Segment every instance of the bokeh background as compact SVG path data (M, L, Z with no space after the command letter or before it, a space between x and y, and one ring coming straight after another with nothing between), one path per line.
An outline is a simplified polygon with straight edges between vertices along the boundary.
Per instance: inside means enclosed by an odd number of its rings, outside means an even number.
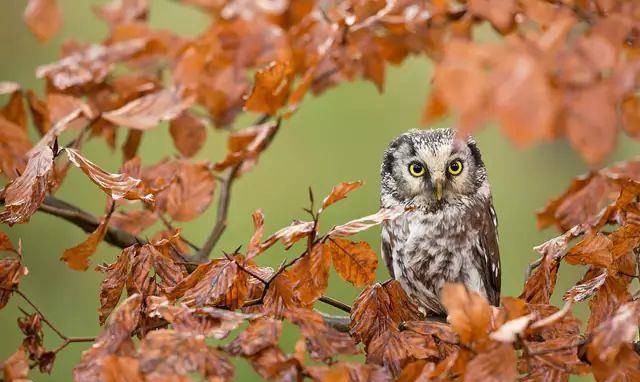
M376 211L378 206L380 161L383 150L392 138L408 129L417 127L429 87L432 65L425 59L410 59L404 65L388 70L385 92L380 95L371 83L359 82L343 84L318 97L307 97L295 116L286 123L255 169L235 183L230 210L230 225L215 251L230 250L247 243L252 231L250 214L259 207L265 211L267 233L289 224L292 219L305 217L302 208L308 205L307 188L311 185L318 201L340 181L364 180L365 186L325 212L321 225L326 228ZM499 219L503 274L503 295L518 295L522 288L526 265L537 257L531 247L553 236L554 232L536 230L534 212L566 187L571 178L590 169L564 141L518 150L503 137L496 126L489 126L476 135L488 169ZM70 336L94 336L100 329L97 322L98 290L102 275L91 268L85 272L74 271L58 260L63 251L83 240L86 234L68 223L44 214L36 214L29 224L2 228L16 242L22 238L24 261L30 272L19 286L63 332ZM25 0L2 0L0 6L0 80L16 81L41 93L43 83L34 76L36 66L56 60L61 43L70 38L82 41L97 41L106 36L107 27L93 16L92 7L105 1L59 0L64 16L64 25L60 34L48 44L39 44L22 22L22 13L26 4ZM152 26L174 30L186 35L196 36L209 23L206 15L170 0L153 0L150 17ZM57 196L96 214L102 214L105 196L76 169L72 170ZM8 306L0 312L0 359L5 359L19 347L21 337L16 322L19 307L31 310L15 295ZM176 154L165 125L144 135L140 154L144 164L152 164L164 157ZM73 344L60 353L51 375L31 374L35 381L71 381L71 370L88 344ZM108 150L102 141L93 140L82 151L105 169L115 171L121 163L121 152ZM204 241L216 214L213 207L198 219L182 226L185 237L198 243ZM208 142L196 158L216 161L224 157L226 134L220 131L208 130ZM350 304L360 292L332 274L327 294ZM582 269L564 266L561 270L555 301L582 275ZM638 152L639 145L621 135L618 147L608 162L629 158ZM264 265L276 266L284 259L296 256L277 246L258 259ZM103 243L92 260L92 265L113 261L119 250ZM237 361L236 380L255 380L256 375L244 361ZM379 229L372 229L358 237L379 249ZM297 338L297 330L286 328L282 346L291 347ZM56 347L60 340L46 328L45 340L48 347ZM245 116L237 122L239 126L251 124L253 116ZM389 278L387 272L380 262L378 280ZM330 313L341 313L320 303L316 306ZM576 307L576 314L583 317L588 307ZM451 125L454 121L443 121L439 126Z

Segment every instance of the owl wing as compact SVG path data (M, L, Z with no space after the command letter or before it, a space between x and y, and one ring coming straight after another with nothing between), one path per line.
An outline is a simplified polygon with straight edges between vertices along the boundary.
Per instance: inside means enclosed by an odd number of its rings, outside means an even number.
M490 303L495 306L499 305L501 285L501 270L500 257L498 243L498 232L497 228L498 224L497 217L491 200L489 200L487 208L483 209L484 213L481 219L481 228L479 242L479 246L475 249L479 252L476 257L479 261L482 275L484 280L485 289Z
M390 229L387 223L383 223L382 227L381 242L381 254L384 261L389 271L391 278L395 279L394 271L392 261L392 249L391 244Z

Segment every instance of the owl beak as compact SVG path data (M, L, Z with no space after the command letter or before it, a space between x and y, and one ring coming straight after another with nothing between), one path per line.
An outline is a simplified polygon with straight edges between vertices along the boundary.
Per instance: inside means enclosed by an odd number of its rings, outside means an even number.
M435 181L434 194L437 201L439 201L442 199L443 191L443 180L441 179L436 179Z

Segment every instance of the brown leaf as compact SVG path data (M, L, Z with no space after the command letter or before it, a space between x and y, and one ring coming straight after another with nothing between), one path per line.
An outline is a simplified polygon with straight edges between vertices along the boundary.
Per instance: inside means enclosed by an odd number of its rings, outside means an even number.
M116 306L119 300L123 290L129 270L129 263L132 253L135 253L136 247L133 246L125 248L114 263L108 265L97 267L99 271L106 273L106 275L100 286L100 296L99 323L104 326L106 319Z
M201 215L208 207L212 200L216 185L216 180L211 170L210 165L206 160L193 163L185 160L170 160L166 159L155 165L145 168L142 175L144 182L153 185L153 188L158 189L156 200L156 206L160 211L165 211L174 219L178 221L187 221L192 220Z
M123 198L130 200L141 200L147 203L153 203L155 199L153 195L142 188L141 181L126 174L108 173L103 170L80 154L77 150L69 148L64 148L71 163L82 170L89 178L93 182L115 201Z
M210 307L198 308L189 308L183 304L173 305L168 302L165 297L150 297L148 301L149 309L152 315L159 315L170 323L175 331L196 336L203 336L218 339L223 339L227 337L230 332L234 330L244 322L250 319L254 319L258 317L257 315L246 314L220 309Z
M578 348L582 339L577 336L573 337L561 337L541 342L523 342L530 353L539 353L541 354L520 359L519 368L522 372L526 372L526 376L522 381L531 382L536 382L549 381L558 382L569 381L569 374L583 374L587 372L588 368L578 357ZM554 350L563 348L566 350Z
M40 41L45 42L49 40L56 35L62 25L62 16L57 4L57 0L29 0L29 2L23 16L25 22L31 31Z
M607 320L614 315L622 305L630 301L631 297L629 290L630 278L620 275L612 274L608 274L602 286L597 291L589 302L591 312L587 326L587 333L591 333L596 327Z
M517 11L517 5L515 0L509 0L503 1L497 0L471 0L469 3L469 10L475 15L490 21L493 26L499 31L504 33L510 29L514 22L514 18Z
M112 2L96 8L95 9L97 15L108 23L112 27L122 24L138 21L146 21L149 10L149 5L148 0L113 0Z
M224 259L216 259L204 264L199 265L196 270L183 279L174 287L167 290L167 297L171 300L182 297L182 301L189 306L201 307L208 305L216 306L220 305L232 310L236 309L243 306L248 293L248 285L247 274L239 268L235 262Z
M243 163L242 173L248 171L252 166L256 164L259 156L265 148L277 130L278 126L278 122L267 122L262 124L245 128L229 135L227 145L228 151L226 156L222 161L215 164L215 170L220 171L238 164Z
M306 347L312 359L319 361L330 359L341 354L358 354L359 352L356 346L356 342L347 334L339 332L325 323L323 317L319 314L311 310L303 308L296 308L289 311L286 316L293 323L299 326L301 331L301 335L306 339Z
M262 311L268 315L277 318L281 318L290 310L300 306L300 302L294 293L293 288L294 277L289 270L285 269L272 279L263 300L262 307Z
M595 358L592 364L593 375L596 381L601 382L609 381L624 382L632 382L640 379L640 356L631 345L626 344L619 352L615 360L610 363L600 361L599 358Z
M37 78L47 78L56 89L62 90L100 84L104 81L108 74L110 73L114 63L126 60L143 49L146 45L146 40L141 38L137 38L121 42L112 44L108 46L97 45L93 45L75 50L70 54L58 61L50 64L38 67L36 71Z
M352 242L348 240L340 238L331 238L328 243L324 245L326 251L330 252L333 265L337 272L341 277L355 286L358 287L370 284L375 281L376 270L378 263L377 256L367 242Z
M331 256L330 252L326 250L325 245L318 244L314 246L312 250L295 263L290 269L290 273L295 275L293 285L294 295L304 306L312 306L315 301L323 295L328 285Z
M120 381L133 382L144 382L145 380L143 376L140 372L140 368L138 359L130 357L121 357L114 355L108 355L103 358L100 377L101 377L100 381L109 382L116 382Z
M7 257L0 260L0 309L6 306L13 289L17 287L22 277L28 274L27 268L22 265L20 257Z
M165 89L154 93L148 94L130 102L118 109L103 113L102 117L116 125L127 127L132 129L147 130L154 128L162 121L168 121L175 118L191 106L194 101L192 98L184 98L175 90Z
M273 245L279 240L284 244L285 249L289 249L294 244L301 239L306 237L312 233L316 227L313 221L303 221L295 220L292 224L281 229L267 238L261 246L263 251L265 250Z
M264 249L261 247L261 243L264 232L264 214L262 209L257 209L252 215L252 220L254 227L254 232L250 240L247 250L247 258L250 259L261 253Z
M8 251L16 253L17 252L12 243L8 235L0 230L0 251Z
M399 376L403 368L411 359L410 346L406 341L403 332L399 332L396 328L381 333L372 339L366 348L367 354L366 361L369 363L377 364L385 367L394 376Z
M232 342L225 346L225 350L232 355L236 356L240 355L244 357L249 357L255 355L264 350L271 347L277 346L282 330L282 321L266 317L263 317L251 322L247 329L241 332Z
M92 347L83 352L79 363L74 367L73 372L74 380L81 381L98 381L101 374L104 361L109 355L128 356L134 356L135 350L131 335L138 325L138 320L140 316L139 311L142 300L140 295L133 295L123 302L114 313L103 331L97 338Z
M581 241L568 251L565 257L564 257L569 264L591 265L597 267L608 268L613 262L611 251L613 245L610 239L606 236L600 233L593 233L584 237Z
M270 64L266 67L256 72L255 77L255 82L252 90L245 103L245 109L251 111L259 113L264 113L272 115L276 114L278 110L284 106L289 95L290 86L293 79L293 71L287 62L276 61Z
M403 207L389 209L385 208L380 209L376 214L371 215L351 221L345 224L332 228L327 235L335 237L336 236L349 236L363 231L380 224L385 221L395 219L405 212L405 208Z
M606 364L613 365L620 352L624 351L625 347L633 342L636 338L637 328L640 321L640 304L637 300L622 305L610 318L598 325L592 333L592 339L587 348L587 356L590 361L597 360Z
M367 287L354 302L351 313L350 334L358 341L362 341L365 345L370 343L376 336L389 330L397 330L398 325L403 322L415 320L421 316L416 307L408 298L397 280L392 280L383 285L377 283Z
M84 271L88 269L89 263L89 257L93 255L97 249L98 246L103 239L107 231L111 215L109 212L101 221L97 228L81 243L71 248L65 250L60 260L65 261L70 268L75 270Z
M4 380L8 382L29 382L28 374L29 370L29 360L24 348L20 347L16 352L12 354L9 358L0 364L2 367Z
M152 380L158 380L162 378L171 378L186 377L192 373L198 372L206 378L228 381L232 379L234 372L233 365L214 348L207 346L202 336L194 336L188 333L182 333L167 329L160 329L147 334L141 342L140 349L140 369L145 376Z
M442 303L446 309L448 315L447 319L459 336L461 343L470 344L486 340L491 326L491 309L489 304L486 299L474 292L468 290L463 284L453 284L447 283L442 287L441 294L441 299Z
M26 164L28 160L27 154L32 147L32 145L26 130L2 116L0 116L0 169L4 175L10 179L13 179L24 173Z
M25 130L27 129L27 115L23 101L23 95L19 85L14 83L16 87L12 90L10 84L4 83L7 84L7 89L11 94L9 101L0 110L0 114L7 120L15 124ZM0 82L0 89L2 86ZM1 90L0 94L2 94Z
M575 302L583 301L594 295L604 283L608 275L608 271L601 269L590 269L580 282L567 291L563 297L563 300L567 301L571 300Z
M516 365L517 358L514 348L509 344L498 344L489 350L480 354L475 357L468 363L464 377L465 382L485 381L492 382L503 382L516 381L518 376Z
M355 182L343 182L334 187L329 195L324 199L321 207L320 212L329 206L340 200L346 198L349 193L354 190L362 186L363 182L361 181L357 181Z
M175 146L182 155L186 157L193 157L202 147L206 140L206 128L201 119L188 112L183 112L175 118L171 120L169 130Z
M27 222L31 216L35 213L42 203L46 195L48 183L50 179L53 166L53 150L45 145L35 147L27 154L29 159L24 173L10 183L5 189L5 208L0 214L0 220L10 225Z

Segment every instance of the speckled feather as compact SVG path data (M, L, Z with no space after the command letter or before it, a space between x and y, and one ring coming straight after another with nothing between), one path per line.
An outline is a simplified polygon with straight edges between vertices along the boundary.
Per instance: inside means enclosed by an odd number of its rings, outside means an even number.
M439 300L440 289L445 282L460 282L484 296L494 305L499 305L500 287L500 260L497 239L497 223L485 167L475 143L471 138L464 140L456 138L455 131L448 129L432 130L413 130L396 138L385 152L381 169L381 207L412 206L413 210L394 220L382 225L382 254L391 275L399 281L405 290L427 313L441 315L446 313ZM423 177L412 177L408 171L409 164L416 161L421 163L428 169ZM446 171L447 167L453 160L461 160L464 171L456 177ZM444 184L442 200L438 200L434 195L434 184L438 178Z

